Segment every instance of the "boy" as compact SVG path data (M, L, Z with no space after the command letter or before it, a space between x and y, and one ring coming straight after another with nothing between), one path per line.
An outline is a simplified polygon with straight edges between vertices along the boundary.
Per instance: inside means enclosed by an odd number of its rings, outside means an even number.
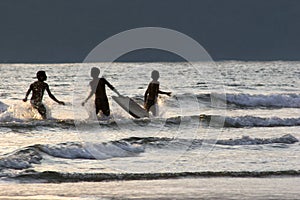
M42 102L42 101L45 89L46 90L50 98L56 102L62 105L65 105L65 103L56 99L54 95L51 92L47 83L43 82L47 80L47 77L45 71L38 71L36 75L36 76L38 80L31 84L29 88L23 101L26 102L29 95L32 90L32 96L30 102L33 107L38 110L38 111L44 120L45 119L47 118L47 114L46 109Z
M106 93L105 85L106 85L113 91L118 95L120 96L119 92L104 78L99 78L100 71L98 68L94 67L91 70L91 76L93 79L89 84L91 88L90 94L82 104L82 106L90 99L93 94L95 94L95 100L96 116L100 111L107 117L111 116L110 115L110 110L108 100Z
M149 84L147 89L144 95L144 106L147 111L147 112L151 111L155 117L158 113L157 112L156 105L157 107L157 100L158 94L165 94L169 96L171 95L171 92L164 92L159 90L159 80L158 82L159 76L159 72L155 70L153 70L151 74L151 78L153 79Z

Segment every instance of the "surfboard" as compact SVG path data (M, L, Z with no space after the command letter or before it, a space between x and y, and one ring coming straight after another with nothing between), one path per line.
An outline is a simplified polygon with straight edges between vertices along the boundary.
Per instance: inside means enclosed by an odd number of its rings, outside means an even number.
M122 108L132 116L135 118L142 118L149 117L149 113L143 108L133 100L130 98L126 96L112 96L113 100L119 104Z
M8 107L9 106L4 103L0 101L0 113L7 111Z

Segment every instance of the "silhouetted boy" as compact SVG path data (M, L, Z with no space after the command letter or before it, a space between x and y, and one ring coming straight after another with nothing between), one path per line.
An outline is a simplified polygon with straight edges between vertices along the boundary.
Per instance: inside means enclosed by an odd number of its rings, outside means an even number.
M110 110L108 100L106 93L105 85L106 85L113 91L118 95L120 96L119 92L104 78L99 78L100 71L98 68L94 67L91 70L91 76L93 79L89 84L91 88L90 94L82 104L82 107L95 93L95 101L96 115L101 111L106 117L110 116Z
M149 84L147 89L144 95L144 106L145 108L148 112L151 111L155 117L158 114L156 108L157 104L157 100L158 94L165 94L169 96L171 95L171 92L164 92L159 90L159 84L160 84L158 80L159 78L159 72L155 70L153 70L151 74L151 78L153 79Z
M36 76L38 80L31 84L29 88L23 101L26 102L29 95L32 90L32 96L30 102L33 107L38 110L38 111L44 120L45 119L47 118L47 112L45 107L42 102L42 101L45 89L46 90L50 98L56 102L62 105L65 105L65 103L56 99L54 95L51 92L47 83L43 82L47 80L47 77L45 71L38 71L36 75Z

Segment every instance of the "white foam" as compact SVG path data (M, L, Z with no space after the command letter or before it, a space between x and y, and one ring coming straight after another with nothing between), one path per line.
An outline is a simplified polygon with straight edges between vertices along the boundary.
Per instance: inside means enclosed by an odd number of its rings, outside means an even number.
M13 153L3 157L3 158L0 159L0 169L3 168L21 169L25 169L31 167L32 167L33 162L35 164L39 164L42 157L38 151L35 148L31 147L27 147L29 148L19 150L19 151Z
M278 138L269 138L265 139L261 138L252 138L248 136L243 136L243 137L238 139L220 140L217 141L217 144L226 145L255 145L268 144L279 143L288 144L292 144L296 142L299 142L299 140L293 136L289 134L288 134Z
M240 94L227 94L226 97L228 103L231 103L242 106L253 107L261 106L266 107L277 107L296 108L300 108L300 95L296 94L280 94L264 95L260 95Z
M282 126L299 126L300 124L300 118L279 118L277 117L265 118L250 116L244 116L240 117L226 117L225 121L225 125L231 127L229 126L236 127L263 127Z
M0 114L0 122L22 122L24 121L18 118L16 118L12 115L14 114L8 111L6 111Z
M9 106L5 105L8 107L3 106L7 109L5 111L1 113L1 110L0 113L0 122L22 122L34 119L42 119L41 115L39 114L37 110L32 107L28 101L27 103L15 104L13 104ZM47 108L47 117L50 118L51 118L51 116L50 112L48 112L49 109Z
M81 144L77 143L67 142L69 143L65 143L54 145L40 145L39 148L42 152L47 153L47 154L55 157L68 158L79 158L94 159L94 158L89 152L85 150Z
M88 148L79 143L68 142L68 143L59 144L55 145L40 145L40 150L50 155L55 157L68 158L72 159L72 158L95 159L105 159L115 157L122 157L133 156L144 151L143 147L139 145L132 145L126 142L115 142L95 144L91 144ZM96 151L96 156L95 154Z

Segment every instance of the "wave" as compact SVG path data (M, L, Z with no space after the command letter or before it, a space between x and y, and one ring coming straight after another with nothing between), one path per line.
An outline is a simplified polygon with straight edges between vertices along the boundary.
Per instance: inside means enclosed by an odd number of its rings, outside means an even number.
M165 105L172 107L178 107L181 105L177 102L180 100L182 105L183 102L190 103L188 102L198 100L199 103L207 107L211 106L211 102L216 102L220 101L221 103L220 105L234 106L240 108L253 108L257 107L270 108L300 108L300 95L295 93L273 94L266 95L262 94L249 94L239 93L235 94L217 93L206 93L200 94L185 93L181 94L176 94L171 97L173 98L163 98L165 97L159 98L163 101ZM134 96L133 99L141 103L143 100L141 96Z
M188 103L188 102L198 100L198 102L206 107L211 107L212 101L216 105L221 105L225 106L227 103L227 106L247 109L248 108L254 108L258 107L267 108L300 108L300 95L295 93L275 94L263 95L265 94L249 94L239 93L235 94L217 93L209 93L197 94L186 93L182 94L177 94L172 96L172 98L167 98L163 99L164 103L169 106L176 107L180 106L177 101L180 99L180 101ZM136 99L140 99L137 96Z
M107 127L116 128L120 125L125 128L127 123L129 126L133 123L139 126L144 127L151 124L153 125L157 124L161 125L163 122L167 126L177 126L181 124L192 123L198 123L203 126L209 126L234 128L253 127L270 127L293 126L300 126L300 118L286 118L272 117L268 118L251 116L243 116L231 117L225 116L213 115L199 114L201 115L183 116L178 116L166 118L155 118L133 119L131 118L113 119L106 121L93 121L95 120L78 122L72 119L60 120L62 119L35 120L27 120L25 121L20 119L10 118L0 117L0 127L25 129L28 128L33 128L38 126L47 127L74 128L77 126L92 124L94 125L97 124L102 127Z
M113 181L140 180L149 180L172 179L182 178L221 177L258 177L262 178L269 177L273 177L300 176L300 170L288 170L284 171L214 171L192 172L185 172L147 173L64 173L53 171L36 172L34 171L16 175L7 178L26 181L51 182L59 183L66 182L83 182L81 181L90 182Z
M146 151L147 147L158 148L172 148L176 150L179 148L191 149L192 148L201 148L203 143L206 143L220 145L254 145L275 144L279 143L284 144L292 144L300 141L290 134L288 134L281 137L275 138L252 138L248 136L243 136L242 138L234 139L219 140L215 141L211 140L195 139L191 139L148 137L144 138L136 137L132 137L110 142L97 144L93 144L93 148L97 149L101 153L101 157L98 153L97 159L107 159L119 157L130 157L137 156ZM33 167L33 164L41 164L41 160L44 159L44 154L59 158L72 159L95 159L95 158L82 143L76 142L69 142L52 145L53 144L40 144L29 146L11 153L3 155L0 159L0 171L3 169L25 169Z
M16 169L24 169L32 167L32 164L40 164L43 158L41 154L38 150L38 149L32 146L33 147L28 147L17 151L7 155L2 156L2 158L0 158L0 170L5 168Z
M33 128L38 126L47 127L53 127L68 128L75 127L75 125L74 120L70 119L63 120L59 119L55 119L39 120L22 120L22 119L7 117L9 118L1 118L0 116L0 127L13 128L21 128L19 129Z
M39 144L27 147L16 151L9 154L3 155L0 159L0 169L22 169L31 168L33 164L40 164L43 158L43 153L54 157L72 159L95 159L95 157L86 149L82 143L76 142L68 142L54 145L47 144L43 145ZM111 142L98 144L94 144L93 148L97 148L102 154L102 158L97 157L97 159L105 159L117 157L123 157L136 156L144 152L144 148L140 145L135 144L131 144L125 141L115 141Z
M203 114L199 116L201 122L206 123L208 126L212 119L215 121L222 118L221 122L224 122L224 127L240 128L247 127L270 127L291 126L300 126L300 118L283 118L273 117L267 118L251 116L246 116L230 117L214 115L207 115Z
M283 136L278 138L252 138L248 136L243 136L242 138L238 139L220 140L217 141L216 144L223 145L232 145L230 146L239 145L254 145L273 144L279 143L284 144L292 144L298 142L299 142L299 140L290 134L287 134Z
M260 95L240 94L226 94L226 100L228 104L233 104L237 106L245 108L250 107L257 107L276 108L300 108L300 95L296 94L276 94L266 95L258 94Z
M218 145L228 145L232 146L237 145L254 145L275 144L279 143L282 144L293 144L300 141L297 138L290 134L287 134L280 137L270 138L252 138L248 136L242 136L242 138L232 139L219 140L215 141L207 139L206 140L200 139L176 139L168 138L150 137L142 138L136 137L132 137L124 139L122 140L132 143L134 143L142 145L148 145L160 147L168 145L169 146L173 144L176 144L175 148L177 148L179 143L180 144L190 146L194 148L199 147L204 143L214 143Z
M263 117L247 116L242 116L232 117L217 115L212 115L200 114L199 116L195 115L191 116L180 116L172 117L165 119L165 124L168 125L186 123L191 123L191 120L200 120L200 125L205 126L225 127L232 128L256 127L271 127L294 126L300 126L300 118L287 118L271 117L267 118Z
M142 146L134 144L130 144L129 142L123 141L114 141L112 142L96 144L93 144L93 148L96 148L100 153L101 151L101 157L99 158L99 154L97 158L98 159L106 159L110 158L119 157L123 157L136 156L139 154L144 152L144 148ZM87 150L83 144L79 143L71 142L67 142L69 143L63 143L56 145L39 145L38 148L43 152L54 157L66 158L73 159L79 158L84 159L95 159L95 157Z

